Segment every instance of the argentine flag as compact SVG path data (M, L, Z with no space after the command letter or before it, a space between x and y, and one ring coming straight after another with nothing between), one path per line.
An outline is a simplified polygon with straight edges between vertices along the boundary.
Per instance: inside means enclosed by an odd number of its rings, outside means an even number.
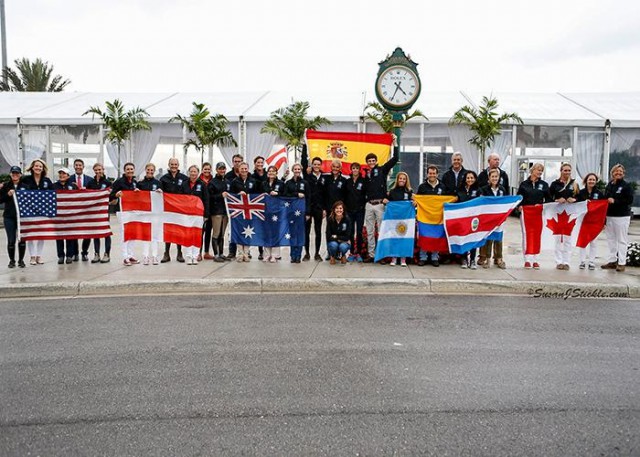
M387 203L379 231L378 241L376 246L375 259L376 262L386 257L413 257L414 244L416 220L416 211L411 201L394 201Z

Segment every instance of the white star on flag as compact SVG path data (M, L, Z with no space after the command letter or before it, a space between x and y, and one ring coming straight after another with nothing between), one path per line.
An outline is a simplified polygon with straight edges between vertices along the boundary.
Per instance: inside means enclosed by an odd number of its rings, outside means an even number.
M290 203L288 202L284 202L284 206L286 207L290 207Z
M287 240L291 239L291 237L290 233L286 233L285 235L285 239L287 239Z
M255 233L254 229L250 226L246 226L242 232L246 239L247 238L252 238L252 237Z
M276 222L278 221L278 217L277 215L273 215L272 217L272 221Z
M294 216L299 216L301 215L301 211L300 210L296 210L294 214L296 215Z

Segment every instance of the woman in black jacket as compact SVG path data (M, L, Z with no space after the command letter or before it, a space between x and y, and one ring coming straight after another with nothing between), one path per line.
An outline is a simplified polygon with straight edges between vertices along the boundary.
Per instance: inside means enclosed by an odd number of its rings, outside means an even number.
M523 197L521 206L541 204L551 201L548 184L540 178L544 171L544 166L540 163L534 163L530 169L530 176L520 184L517 194ZM537 270L541 267L538 262L538 254L532 255L524 254L524 268L529 269L533 268ZM521 224L523 220L521 215Z
M21 183L22 169L17 166L12 166L10 170L10 181L0 184L0 203L4 203L3 221L7 237L7 249L9 257L8 268L15 268L16 264L15 256L18 224L17 221L17 210L13 196L16 190L20 190L24 188ZM18 261L17 265L21 268L25 267L24 259L26 248L26 243L22 240L18 242Z
M182 183L182 193L186 195L192 195L200 198L204 208L203 217L203 231L204 229L204 220L208 217L209 209L209 194L207 186L199 177L200 171L196 165L191 165L188 170L188 177L190 178ZM187 265L197 265L202 258L200 252L201 247L193 245L194 246L184 246L185 250L185 260ZM201 239L199 244L203 243Z
M285 183L285 196L305 199L305 217L306 221L310 221L309 189L309 186L306 180L302 178L302 165L297 163L292 166L293 177ZM301 263L301 258L303 245L296 246L291 246L291 263Z
M211 220L212 232L212 239L213 261L220 263L228 259L223 255L224 242L224 236L228 223L228 218L225 197L230 189L230 184L225 177L226 171L226 164L220 161L216 166L216 174L210 181L208 185L209 197L209 211Z
M104 172L104 166L100 162L93 165L94 177L87 185L87 189L98 190L103 190L111 188L111 183L105 175ZM91 261L91 263L108 263L110 260L111 241L111 236L104 237L105 243L105 250L102 259L100 258L101 240L100 238L93 238L94 252L94 257ZM83 247L82 251L86 252L88 248L88 245ZM90 241L88 240L83 240L83 245L85 241Z
M549 190L552 200L560 204L573 203L577 201L579 191L579 187L575 179L571 179L572 169L571 163L562 163L560 172L561 174L559 178L551 183ZM555 237L555 249L554 251L556 264L556 268L560 270L570 270L569 264L571 256L572 240L570 236L563 236L559 237Z
M630 223L631 209L631 205L634 197L632 187L624 180L625 168L621 164L617 164L612 167L610 174L611 180L607 185L605 191L605 195L609 203L607 213L605 231L607 238L609 251L608 262L600 267L604 269L614 269L619 272L625 272L628 243L628 231Z
M48 168L45 162L40 159L34 159L26 170L31 175L23 176L21 182L22 187L27 190L53 190L53 183L47 176ZM36 240L32 241L27 241L26 244L30 254L30 265L36 265L43 264L42 255L44 244L44 240Z
M396 176L395 182L383 202L385 204L391 201L413 201L413 192L408 174L404 172L399 172ZM406 257L400 257L400 264L403 268L407 266ZM397 258L393 257L389 265L394 267L397 263Z
M336 259L340 258L341 264L347 264L347 253L351 246L351 240L353 233L353 224L346 214L345 207L342 201L336 201L333 205L330 214L327 219L326 237L327 241L327 246L330 258L330 265L336 264Z
M272 165L267 168L266 175L266 180L261 183L262 191L268 194L268 195L276 197L284 194L284 183L277 178L278 168ZM280 257L280 248L278 245L273 247L264 247L263 261L265 262L276 263Z
M494 263L499 269L506 269L506 264L503 259L503 241L488 240L480 249L478 263L477 264L489 269L492 250ZM482 196L497 197L508 195L506 190L503 186L499 184L500 180L500 171L497 167L488 171L488 184L480 188L480 193Z
M577 196L577 201L598 200L602 200L606 198L604 192L598 189L597 185L599 178L595 173L588 173L583 180L584 187L580 190ZM586 248L580 249L580 261L579 268L584 269L588 267L589 270L595 270L595 260L597 253L597 242L595 238Z
M477 180L477 174L473 171L466 171L457 193L458 197L458 202L464 202L478 197L481 195ZM467 268L475 270L477 269L476 256L478 248L473 248L467 253L463 255L461 266L462 270Z

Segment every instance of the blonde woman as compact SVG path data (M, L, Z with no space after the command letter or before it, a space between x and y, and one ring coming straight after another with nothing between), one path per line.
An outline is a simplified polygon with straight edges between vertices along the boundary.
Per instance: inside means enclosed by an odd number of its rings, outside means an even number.
M45 162L40 159L34 159L26 170L30 175L24 176L21 181L23 189L30 190L53 190L53 183L47 176L48 168ZM43 264L42 255L44 244L44 240L38 240L34 241L27 241L27 245L30 255L30 264L32 265Z
M571 178L572 170L572 166L568 163L561 164L560 177L552 182L549 189L552 200L558 203L573 203L577 201L579 191L579 187L575 180ZM570 259L571 255L572 241L571 237L563 236L561 237L556 237L555 246L555 254L556 268L560 270L569 270Z
M390 201L413 201L413 192L408 174L404 172L400 172L396 175L396 179L391 189L388 193L386 198L383 201L385 204ZM403 267L407 267L406 258L401 256L400 261L400 265ZM391 267L397 265L397 258L393 257L390 263Z
M548 184L541 178L544 171L544 166L540 163L534 163L530 169L530 176L520 184L517 194L523 197L521 206L541 204L551 201ZM538 270L540 267L538 260L538 254L532 255L524 254L524 268L528 270L532 268Z
M617 164L612 167L610 174L611 180L607 185L605 191L605 196L609 203L606 220L605 231L607 238L609 251L608 262L600 267L603 269L614 269L619 272L625 272L628 243L628 231L630 223L631 210L631 206L634 196L631 186L624 180L625 168L621 164Z

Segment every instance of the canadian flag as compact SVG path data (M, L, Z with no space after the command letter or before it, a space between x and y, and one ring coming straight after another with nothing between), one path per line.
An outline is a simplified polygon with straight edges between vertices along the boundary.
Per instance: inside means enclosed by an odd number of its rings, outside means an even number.
M120 200L121 208L119 217L122 227L124 241L134 240L173 243L186 247L201 247L204 207L202 201L197 196L145 191L124 191Z
M286 163L287 163L288 159L286 146L276 151L271 153L266 159L267 167L274 166L280 170L281 166Z
M552 203L521 206L522 214L521 223L524 254L529 255L539 254L541 249L548 250L555 248L554 238L560 237L562 241L568 240L575 246L583 248L596 238L602 230L605 223L608 204L607 200L590 200L576 203Z

